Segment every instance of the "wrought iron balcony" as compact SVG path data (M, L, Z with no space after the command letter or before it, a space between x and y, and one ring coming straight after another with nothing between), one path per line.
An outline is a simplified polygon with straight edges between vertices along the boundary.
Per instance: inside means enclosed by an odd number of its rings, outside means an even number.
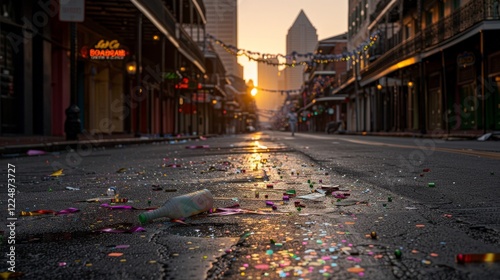
M189 53L192 58L197 60L200 65L205 65L204 61L205 61L204 55L203 55L202 51L199 46L183 28L179 25L177 28L178 32L177 33L177 39L179 40L180 46L180 47L188 53Z
M366 68L362 69L361 74L362 77L368 77L393 65L417 54L425 50L429 50L434 48L444 41L449 41L459 37L462 33L479 23L484 21L500 19L499 14L499 8L497 0L478 0L470 2L452 14L426 28L411 39L400 43L394 42L389 42L384 46L383 40L375 45L375 51L383 54L379 57L371 62Z

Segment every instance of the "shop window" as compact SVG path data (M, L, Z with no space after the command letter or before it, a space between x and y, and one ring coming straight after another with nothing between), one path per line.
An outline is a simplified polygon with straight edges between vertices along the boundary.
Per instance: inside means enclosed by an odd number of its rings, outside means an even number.
M407 24L405 24L404 29L404 39L407 40L411 37L412 27L411 23Z

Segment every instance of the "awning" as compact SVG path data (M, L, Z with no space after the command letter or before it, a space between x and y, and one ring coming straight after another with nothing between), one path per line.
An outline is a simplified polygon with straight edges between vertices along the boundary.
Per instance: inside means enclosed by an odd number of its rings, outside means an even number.
M325 71L314 71L311 76L310 79L311 79L315 76L333 75L337 74L336 73L336 71L329 71L323 70Z
M225 86L225 89L228 91L233 93L234 94L239 95L240 93L240 91L239 91L233 86L229 84Z
M226 97L227 95L223 89L220 86L212 84L202 84L202 89L210 89L214 90L214 93L218 92L221 97Z
M340 86L334 89L331 94L334 95L336 95L343 90L349 86L353 84L354 80L354 78L351 78Z
M299 112L307 109L311 107L315 104L320 102L335 101L346 101L344 100L348 97L347 96L346 94L341 94L337 95L325 97L322 97L315 99L310 103L306 106L300 109L299 108Z
M231 108L230 107L234 109L237 108L239 108L239 103L238 103L235 101L228 101L224 103L227 109Z
M419 54L409 58L401 61L387 68L383 71L379 72L376 74L370 77L363 77L360 82L361 87L363 87L379 79L380 78L384 77L394 71L403 68L410 66L421 61L420 54Z

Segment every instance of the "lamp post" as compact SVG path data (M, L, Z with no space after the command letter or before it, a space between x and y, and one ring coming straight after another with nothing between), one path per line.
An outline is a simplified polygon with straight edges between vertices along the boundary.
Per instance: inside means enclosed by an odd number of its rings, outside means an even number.
M66 135L66 140L78 140L78 134L81 133L81 122L79 118L80 110L77 104L77 71L76 67L77 57L76 51L77 39L76 32L77 34L77 29L76 22L70 22L70 75L71 85L70 96L71 100L70 102L70 106L65 110L66 118L64 126Z
M134 56L131 61L127 62L125 66L129 81L129 88L130 100L135 100L137 107L139 103L134 95L135 94L133 90L133 78L135 75L137 70L137 66L136 61ZM130 129L132 132L133 128L132 121L130 118ZM134 131L135 133L137 130L137 126Z

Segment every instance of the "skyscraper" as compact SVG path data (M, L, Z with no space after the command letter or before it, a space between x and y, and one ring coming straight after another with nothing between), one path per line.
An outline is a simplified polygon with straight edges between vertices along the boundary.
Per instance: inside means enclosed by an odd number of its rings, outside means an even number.
M302 54L313 53L318 43L318 36L316 32L316 29L308 19L303 10L301 10L295 21L289 29L286 38L286 54L290 55L293 53ZM285 84L287 90L292 90L299 89L303 86L305 78L304 75L304 66L299 64L294 67L287 67L285 70ZM294 58L290 56L287 60L287 63L298 62L307 60L307 58L298 56Z
M237 46L237 0L203 0L205 5L207 21L206 26L206 32L214 36L225 43L230 45ZM243 77L243 68L238 64L236 56L227 52L220 46L216 44L215 49L222 61L226 70L228 76L232 75L241 78Z

